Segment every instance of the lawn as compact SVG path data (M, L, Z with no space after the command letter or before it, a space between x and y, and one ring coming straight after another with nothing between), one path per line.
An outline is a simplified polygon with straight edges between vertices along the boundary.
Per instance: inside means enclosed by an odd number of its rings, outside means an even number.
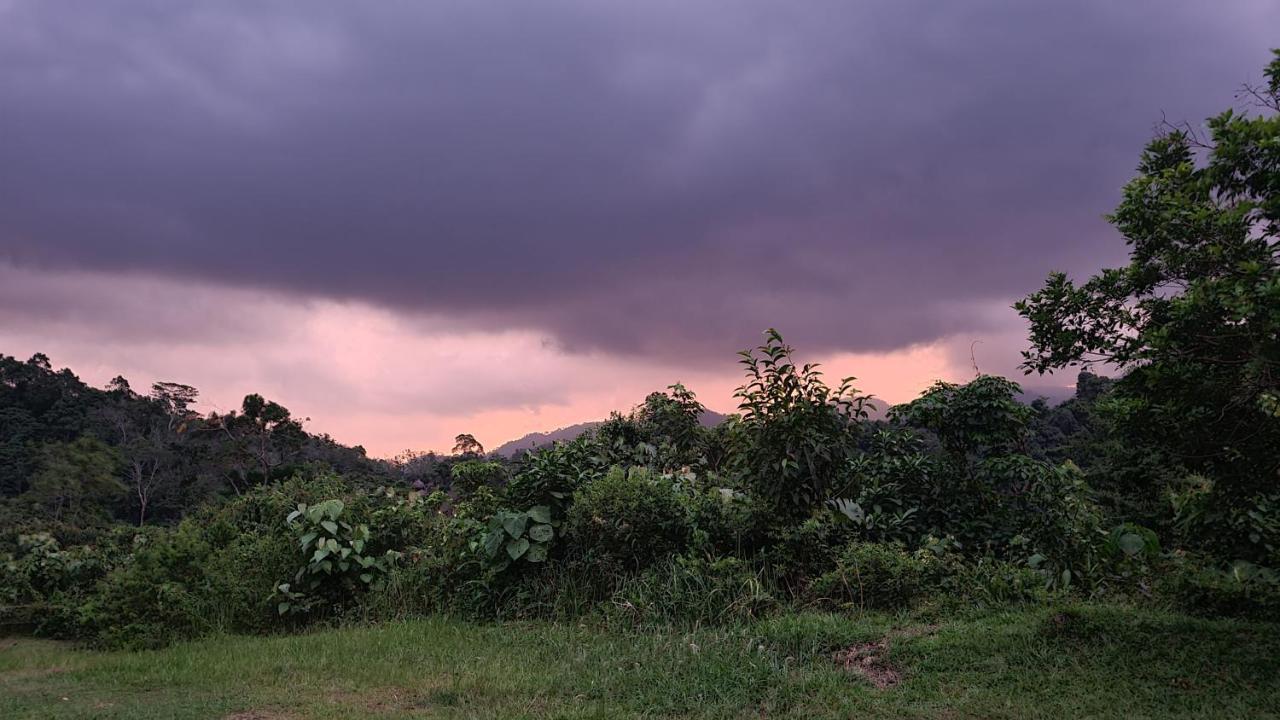
M1204 620L1111 606L1083 605L999 611L937 621L925 615L869 615L858 619L824 614L791 614L740 627L678 631L545 623L481 624L438 618L269 638L217 637L150 652L92 652L48 641L0 639L0 717L9 718L505 718L1030 718L1095 717L1099 718L1280 717L1280 624Z

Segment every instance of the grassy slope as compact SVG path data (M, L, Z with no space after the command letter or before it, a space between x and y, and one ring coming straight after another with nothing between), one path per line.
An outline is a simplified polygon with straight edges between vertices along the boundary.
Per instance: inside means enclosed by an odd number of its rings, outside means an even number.
M603 718L654 717L725 718L754 717L838 718L1280 717L1280 625L1210 621L1112 607L1082 606L1065 611L1036 608L947 621L934 628L907 617L871 616L858 620L819 614L790 615L741 628L688 632L625 631L547 623L487 625L432 619L273 638L216 638L149 653L94 653L32 640L0 640L0 718L312 718L402 717ZM887 655L906 677L899 687L878 690L829 661L834 648L881 637L893 627L915 627L894 639Z

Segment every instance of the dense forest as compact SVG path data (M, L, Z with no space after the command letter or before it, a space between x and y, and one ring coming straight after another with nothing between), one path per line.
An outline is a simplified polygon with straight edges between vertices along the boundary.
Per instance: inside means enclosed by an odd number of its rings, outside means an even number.
M167 382L138 393L123 377L95 389L44 357L0 359L0 620L7 628L110 646L155 646L216 631L267 633L323 622L443 613L484 618L574 618L597 613L631 622L714 623L801 607L844 612L921 606L993 607L1075 597L1216 615L1280 618L1280 53L1245 111L1231 110L1208 120L1206 134L1168 126L1147 147L1110 220L1128 245L1129 263L1077 283L1059 273L1014 306L1030 326L1025 371L1078 373L1072 400L1021 403L1019 384L982 374L964 383L937 382L912 402L880 410L847 379L830 381L771 329L759 346L742 352L738 412L709 428L700 421L706 410L690 390L675 384L574 438L509 457L492 455L464 433L450 455L410 454L386 462L307 430L285 407L254 394L234 413L195 413L196 388Z

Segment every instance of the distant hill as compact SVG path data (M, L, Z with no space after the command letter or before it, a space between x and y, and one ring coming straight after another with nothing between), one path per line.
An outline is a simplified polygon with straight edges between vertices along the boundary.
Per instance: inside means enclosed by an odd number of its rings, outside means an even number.
M590 421L572 425L547 432L533 432L503 444L492 451L495 454L507 457L511 457L522 451L529 450L547 445L557 441L567 441L575 438L587 431L600 425L602 421Z
M523 451L530 450L548 445L558 441L569 441L602 424L603 421L590 421L572 425L547 432L533 432L499 446L491 452L506 457L512 457ZM728 416L708 409L700 418L701 424L705 427L715 426L724 420Z
M513 457L520 452L546 446L558 441L569 441L602 424L603 421L588 421L545 432L533 432L499 446L491 452L504 457ZM1028 404L1039 398L1045 398L1051 406L1059 404L1075 396L1075 387L1048 385L1024 386L1018 401ZM704 427L716 426L728 416L708 409L699 419ZM878 398L875 403L877 409L870 413L870 420L883 420L889 405Z
M1050 406L1057 405L1074 397L1076 392L1074 386L1037 385L1039 386L1023 386L1023 391L1018 399L1025 404L1029 404L1039 398L1045 398Z

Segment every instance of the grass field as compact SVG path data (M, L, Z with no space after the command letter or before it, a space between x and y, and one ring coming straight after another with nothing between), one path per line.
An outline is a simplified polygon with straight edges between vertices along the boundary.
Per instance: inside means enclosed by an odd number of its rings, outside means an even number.
M788 615L737 628L666 632L551 623L476 624L445 619L430 619L271 638L219 637L147 653L97 653L50 642L22 639L0 640L0 717L9 718L463 718L1028 718L1096 717L1101 718L1280 717L1280 625L1206 620L1115 607L1089 605L996 612L933 623L919 616L874 615L856 619L820 614Z

